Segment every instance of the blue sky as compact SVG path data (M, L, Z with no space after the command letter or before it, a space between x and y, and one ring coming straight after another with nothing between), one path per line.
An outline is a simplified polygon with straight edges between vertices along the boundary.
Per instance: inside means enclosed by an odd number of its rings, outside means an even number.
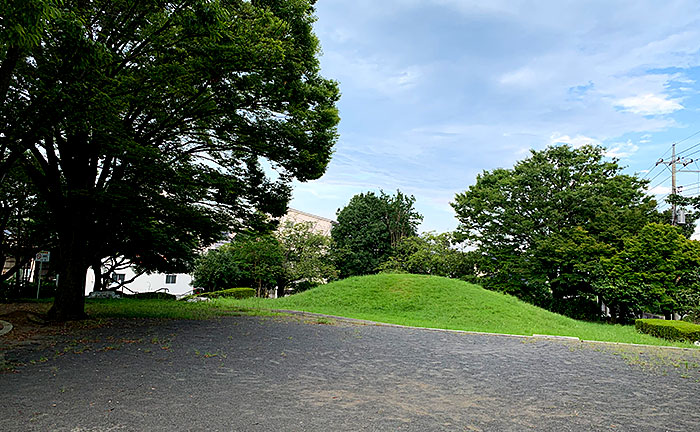
M392 194L397 188L416 197L416 209L425 216L420 231L449 231L458 226L449 202L475 182L478 172L509 166L528 155L529 149L542 149L551 144L566 143L576 146L588 143L604 145L611 156L618 157L628 172L653 178L651 193L666 194L671 190L663 165L646 172L673 144L700 130L700 3L691 1L600 1L342 0L319 0L316 6L318 19L315 28L323 49L321 60L323 76L337 80L341 89L339 139L326 174L319 181L296 183L291 207L330 218L357 193L382 189ZM686 193L698 193L700 175L686 172L678 177ZM699 134L677 144L679 152L700 143ZM699 146L684 153L691 155ZM687 168L700 169L695 163Z

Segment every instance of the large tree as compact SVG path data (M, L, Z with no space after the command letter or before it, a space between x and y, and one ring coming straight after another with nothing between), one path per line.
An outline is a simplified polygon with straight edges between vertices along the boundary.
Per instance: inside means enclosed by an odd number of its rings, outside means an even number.
M512 169L497 169L479 174L475 185L457 195L452 205L460 222L459 231L463 238L475 246L480 254L480 271L487 286L512 293L537 304L564 311L578 299L594 297L592 265L601 258L610 256L623 248L623 239L637 233L647 222L658 217L654 201L644 193L645 182L634 177L622 174L617 161L605 159L602 148L589 146L576 149L566 146L554 146L541 151L532 151L530 157L515 164Z
M332 227L331 234L333 240L332 251L341 277L376 273L382 263L388 259L393 250L403 238L416 235L418 225L423 218L413 207L416 198L408 196L397 190L396 195L389 195L382 191L377 195L372 192L363 193L353 196L347 206L337 212L337 223Z
M631 317L635 312L642 311L666 315L669 319L674 311L682 315L700 307L700 242L688 239L683 236L679 227L655 223L646 226L636 235L626 240L624 248L611 257L602 259L600 265L600 278L595 282L596 289L610 309L612 317L624 320Z
M59 245L53 254L59 259L59 284L52 313L58 320L83 317L85 270L102 257L122 255L152 269L181 268L189 263L194 251L227 231L260 225L267 215L280 216L286 208L292 178L303 181L320 177L329 161L336 136L338 90L336 84L319 76L318 42L312 31L314 0L183 0L177 1L65 0L59 10L51 9L51 20L35 19L39 44L25 44L11 74L1 116L9 120L1 145L21 151L20 162L48 206ZM5 46L3 68L11 50ZM278 173L268 179L271 169Z

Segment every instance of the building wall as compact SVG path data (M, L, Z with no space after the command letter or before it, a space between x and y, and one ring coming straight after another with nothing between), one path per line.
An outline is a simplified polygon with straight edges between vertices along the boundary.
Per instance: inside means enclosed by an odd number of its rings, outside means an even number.
M175 278L175 283L166 283L166 274L160 273L153 273L151 274L143 274L135 278L134 281L125 285L129 289L122 290L127 294L131 291L140 293L149 292L164 291L170 294L177 295L190 294L194 287L191 286L192 278L189 274L174 274ZM93 289L95 278L94 272L89 268L86 278L85 294L89 294ZM125 280L129 280L135 276L135 272L131 268L118 272L124 274Z
M290 208L287 213L280 220L280 225L283 225L285 222L290 221L296 223L311 222L313 231L329 236L334 222L332 220Z

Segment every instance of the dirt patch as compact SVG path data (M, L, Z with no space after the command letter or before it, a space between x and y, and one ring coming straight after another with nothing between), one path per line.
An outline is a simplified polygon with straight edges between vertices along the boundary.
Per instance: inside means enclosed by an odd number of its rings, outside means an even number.
M49 342L57 336L70 334L76 330L102 327L110 323L107 319L88 319L79 321L59 322L48 321L46 315L51 305L47 303L2 303L0 307L0 319L11 323L13 328L10 332L0 336L0 358L3 352L21 345L33 344L39 346Z
M0 319L9 322L13 325L13 329L8 333L0 337L0 347L9 342L14 342L23 341L49 330L45 316L50 306L49 304L35 303L10 303L8 304L0 304Z

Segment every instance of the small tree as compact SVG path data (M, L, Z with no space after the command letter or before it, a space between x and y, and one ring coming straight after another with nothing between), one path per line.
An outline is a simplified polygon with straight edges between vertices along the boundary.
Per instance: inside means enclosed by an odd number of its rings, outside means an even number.
M224 245L218 248L210 250L200 256L196 263L192 274L193 278L192 285L203 289L206 291L217 291L234 287L238 287L240 282L244 278L244 274L239 266L233 250L229 245Z
M282 247L283 259L283 276L278 283L277 292L278 297L283 296L286 289L293 285L303 286L299 283L304 283L308 286L317 285L337 278L338 273L330 258L330 247L331 239L324 235L313 231L312 224L308 222L297 223L287 222L281 226L276 235Z
M416 274L424 274L455 278L460 278L474 275L474 254L458 250L453 233L439 233L427 232L417 236L407 237L399 242L392 255L380 268L384 271L398 271Z
M337 212L337 222L331 230L333 255L341 277L376 273L381 265L391 254L393 249L403 238L416 235L417 227L423 218L413 207L416 199L412 196L407 196L397 190L397 194L393 197L381 191L379 197L371 191L353 196L347 206Z
M248 233L237 234L232 242L207 252L198 260L193 273L193 285L209 291L214 291L237 287L255 287L257 297L265 297L268 291L276 286L278 280L283 276L283 256L281 247L277 239L271 234L260 235Z

